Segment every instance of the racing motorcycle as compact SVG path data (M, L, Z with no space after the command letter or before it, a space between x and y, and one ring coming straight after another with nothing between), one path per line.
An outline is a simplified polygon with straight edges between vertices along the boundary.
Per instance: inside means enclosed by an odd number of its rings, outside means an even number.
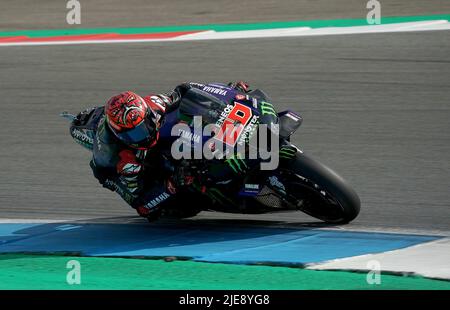
M191 88L183 96L178 108L164 116L159 132L159 142L164 163L163 168L168 176L181 167L188 168L194 176L194 181L179 194L179 200L164 208L163 214L180 218L192 217L202 211L211 211L252 214L293 210L300 211L328 223L345 224L356 218L360 210L360 199L354 190L337 173L306 154L290 142L290 138L302 124L302 117L290 110L277 112L266 93L257 89L245 94L223 84L198 84L200 88ZM238 157L206 159L173 159L173 145L177 139L184 138L183 147L187 145L193 149L207 147L211 150L211 141L223 139L223 135L213 133L208 137L196 133L195 117L202 116L200 126L222 127L231 124L240 130L233 131L233 144L245 143L249 149L249 137L260 129L258 125L264 124L271 128L277 128L276 135L278 141L280 161L276 169L267 170L252 168L229 182L215 182L208 177L209 167L214 161L221 160L228 163L234 171L247 164ZM70 132L74 140L89 150L92 150L97 124L103 113L103 109L96 108L74 115L64 112L60 115L71 120ZM187 130L179 130L179 135L173 134L173 127L182 122ZM230 146L230 141L225 142Z

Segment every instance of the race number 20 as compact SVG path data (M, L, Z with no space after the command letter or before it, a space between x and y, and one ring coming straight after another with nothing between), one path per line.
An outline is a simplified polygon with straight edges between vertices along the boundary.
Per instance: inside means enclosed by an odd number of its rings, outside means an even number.
M252 116L252 112L250 108L240 103L235 102L233 108L228 115L221 126L221 127L215 138L230 146L234 146L238 140L244 129L250 120Z

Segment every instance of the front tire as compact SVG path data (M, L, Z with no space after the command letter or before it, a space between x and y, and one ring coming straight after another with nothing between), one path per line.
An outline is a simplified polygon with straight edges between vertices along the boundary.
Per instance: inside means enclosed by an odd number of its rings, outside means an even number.
M349 223L357 217L360 211L360 199L354 190L349 186L345 180L328 167L306 155L302 153L298 152L295 159L292 160L286 168L289 181L285 182L287 194L295 201L299 203L298 208L302 211L314 217L329 223L342 224Z

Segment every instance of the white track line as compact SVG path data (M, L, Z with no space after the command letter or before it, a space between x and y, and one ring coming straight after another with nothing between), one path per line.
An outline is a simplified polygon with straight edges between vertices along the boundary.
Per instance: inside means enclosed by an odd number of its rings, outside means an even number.
M379 33L396 32L417 31L440 30L450 30L450 23L446 20L440 20L436 21L416 22L401 23L382 25L354 26L350 27L329 27L317 28L299 27L280 29L251 30L249 31L237 31L221 32L209 31L185 35L175 38L170 39L170 41L204 40L223 39L263 38L278 37L306 36L325 35L361 34L368 33Z
M226 39L233 39L256 38L283 37L298 36L303 35L306 31L310 31L312 29L308 27L296 27L292 28L273 29L255 30L229 31L224 32L208 31L203 32L184 35L174 38L169 39L172 41L201 40Z
M416 29L418 28L423 29L427 29L431 26L435 27L433 26L439 25L439 26L448 24L448 21L444 20L436 20L438 21L433 21L423 22L411 24L408 23L408 25L400 25L398 29L403 30Z
M431 278L446 279L450 279L450 238L447 238L420 244L399 250L395 250L377 254L371 254L334 260L318 264L312 264L306 269L323 270L349 270L368 271L371 267L369 262L374 261L378 262L382 271L402 273L411 273Z

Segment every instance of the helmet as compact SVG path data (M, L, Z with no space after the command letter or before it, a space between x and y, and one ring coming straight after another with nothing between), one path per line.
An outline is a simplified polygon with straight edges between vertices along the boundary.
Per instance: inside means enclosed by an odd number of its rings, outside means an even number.
M150 108L142 97L130 91L126 91L109 99L105 107L105 113L107 122L110 129L119 140L129 146L138 149L146 149L150 148L156 144L158 137L157 122L156 113Z

